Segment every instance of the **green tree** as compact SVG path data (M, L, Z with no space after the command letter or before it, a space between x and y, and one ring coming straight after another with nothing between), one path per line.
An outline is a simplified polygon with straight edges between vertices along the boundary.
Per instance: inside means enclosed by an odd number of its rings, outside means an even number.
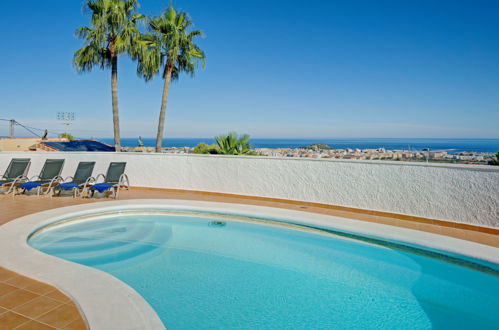
M136 44L134 51L134 58L138 60L137 73L147 81L151 80L156 74L161 73L164 80L163 90L156 142L156 152L160 152L163 138L166 113L169 91L171 81L178 80L181 73L184 72L193 76L198 65L201 62L204 68L205 62L205 54L195 43L195 38L203 36L203 32L199 30L192 30L193 23L186 12L178 12L170 6L163 15L149 19L148 28L149 32L141 37L140 42Z
M247 133L238 137L237 133L232 132L226 135L216 136L215 139L218 145L221 154L228 155L256 155L251 149L249 142L250 137Z
M329 150L333 149L328 145L323 143L314 143L316 144L312 144L305 147L306 149L321 150Z
M67 132L64 133L60 134L59 133L59 138L65 138L70 141L73 141L77 139L71 134Z
M123 54L131 52L134 41L140 34L137 23L145 17L137 13L138 0L86 0L85 7L91 11L91 18L90 27L86 26L79 28L76 32L76 36L84 40L84 47L76 51L74 55L73 62L74 66L78 72L90 72L96 65L102 69L111 69L112 108L113 118L114 139L116 151L121 151L118 101L118 57Z

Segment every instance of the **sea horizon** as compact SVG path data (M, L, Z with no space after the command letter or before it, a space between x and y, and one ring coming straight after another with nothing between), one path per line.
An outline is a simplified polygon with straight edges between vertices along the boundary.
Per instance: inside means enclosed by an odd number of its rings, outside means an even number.
M249 141L253 148L298 148L317 143L324 143L335 149L371 149L384 148L388 150L419 150L428 149L436 151L446 151L450 153L465 152L479 152L494 153L499 151L499 139L478 139L456 138L316 138L318 139L310 138L299 139L293 138L253 138ZM215 138L164 138L162 147L194 147L202 142L209 144L216 144ZM138 138L122 138L121 143L123 147L134 147L138 146ZM155 138L147 138L143 137L142 140L145 147L153 147L155 144ZM112 145L114 140L111 138L93 138L96 140Z

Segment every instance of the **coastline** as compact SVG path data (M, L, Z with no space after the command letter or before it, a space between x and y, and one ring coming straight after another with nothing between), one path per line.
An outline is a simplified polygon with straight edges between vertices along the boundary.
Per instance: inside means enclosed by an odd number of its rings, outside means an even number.
M321 143L327 144L334 149L377 149L382 148L387 150L421 151L424 149L429 149L433 151L445 151L449 153L470 152L493 153L499 151L499 139L472 139L422 138L341 138L333 139L319 138L315 139L263 138L252 138L250 142L253 148L261 148L278 149L282 148L295 149L302 148L312 144ZM191 148L202 142L209 144L215 144L214 138L165 138L163 141L163 147L168 148L182 148L186 147ZM136 138L122 138L122 146L127 147L137 147L138 143L138 137ZM155 138L142 138L145 147L153 147L155 144ZM112 138L95 138L95 139L112 145L114 143Z
M329 148L323 149L311 146L304 148L256 148L252 149L253 153L245 157L255 157L253 156L280 158L301 158L324 159L351 160L417 162L456 164L483 165L491 165L496 159L496 155L492 153L471 152L449 153L445 151L431 151L427 150L423 151L409 150L388 150L383 148L373 149L335 149ZM200 152L192 147L167 147L162 149L162 153L167 154L211 154L208 152ZM155 147L123 147L121 151L132 153L155 153Z

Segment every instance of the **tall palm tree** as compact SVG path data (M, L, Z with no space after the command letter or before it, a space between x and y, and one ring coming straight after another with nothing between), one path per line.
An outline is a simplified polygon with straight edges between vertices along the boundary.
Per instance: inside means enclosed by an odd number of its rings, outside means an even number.
M116 151L121 151L119 120L118 97L118 79L117 75L118 67L118 57L125 53L130 53L135 38L140 35L137 24L145 16L137 14L138 0L87 0L85 7L91 11L91 22L90 27L85 26L80 28L76 31L76 36L84 40L84 47L75 52L73 62L76 69L79 73L91 71L96 66L105 69L111 68L112 108L113 114L114 142Z
M204 68L205 62L205 54L195 43L194 38L203 36L203 32L199 30L191 30L193 23L186 12L178 12L170 6L163 15L151 18L148 24L149 33L142 36L142 37L135 47L134 56L138 61L137 73L147 81L152 79L155 75L161 72L164 82L161 106L158 127L156 143L156 152L161 152L161 148L164 131L164 126L170 85L171 81L178 80L181 73L184 72L193 76L200 61Z

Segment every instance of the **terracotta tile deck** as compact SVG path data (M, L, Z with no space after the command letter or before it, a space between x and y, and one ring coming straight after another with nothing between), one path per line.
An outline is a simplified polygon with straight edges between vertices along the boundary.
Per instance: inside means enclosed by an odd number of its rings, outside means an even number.
M74 329L88 329L79 311L71 299L60 292L54 287L48 285L25 277L0 267L0 329Z
M120 199L181 199L237 203L284 208L338 216L358 220L397 226L454 237L493 246L499 247L499 229L484 228L436 220L400 215L310 203L214 193L143 188L131 188L133 190L120 193ZM0 266L0 330L5 329L86 329L87 327L77 308L69 298L53 287L33 280L12 272ZM110 199L85 199L66 197L56 197L52 198L31 196L0 196L0 225L22 216L41 211L65 206L88 203L98 203Z

